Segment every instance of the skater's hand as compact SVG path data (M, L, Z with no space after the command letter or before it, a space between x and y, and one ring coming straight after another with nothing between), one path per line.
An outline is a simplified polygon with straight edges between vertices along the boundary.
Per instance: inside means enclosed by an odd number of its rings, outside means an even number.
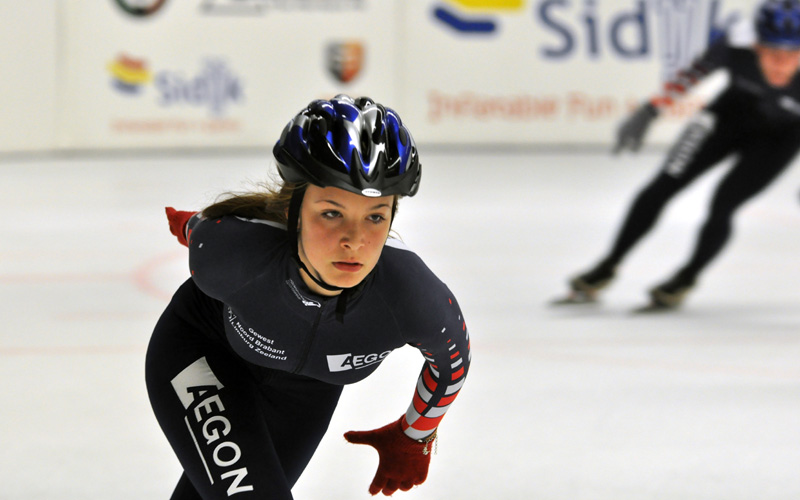
M187 221L198 212L178 211L171 207L166 207L165 209L169 225L170 232L177 237L179 243L188 247L186 228Z
M624 121L617 130L617 141L613 151L614 155L627 148L635 152L640 149L644 137L653 120L658 116L658 111L654 105L648 102L641 106Z
M423 483L427 476L430 459L430 450L432 442L435 438L435 433L423 443L408 437L403 431L401 424L402 417L396 421L381 428L369 431L351 431L344 434L345 439L350 443L371 445L379 452L379 465L375 476L369 488L370 494L374 495L381 492L388 497L398 490L408 491L414 486Z

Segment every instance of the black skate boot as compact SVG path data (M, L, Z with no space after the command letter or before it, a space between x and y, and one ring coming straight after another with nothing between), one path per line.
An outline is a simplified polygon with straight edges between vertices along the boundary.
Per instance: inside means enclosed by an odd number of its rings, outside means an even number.
M679 273L669 280L651 289L649 293L651 301L649 305L641 309L642 312L653 311L673 310L679 307L683 302L689 291L695 286L696 280L694 277L685 275Z
M597 298L598 292L609 285L615 275L615 268L608 264L603 262L594 268L569 280L570 291L567 297L554 301L554 304L576 304L593 303L597 302Z

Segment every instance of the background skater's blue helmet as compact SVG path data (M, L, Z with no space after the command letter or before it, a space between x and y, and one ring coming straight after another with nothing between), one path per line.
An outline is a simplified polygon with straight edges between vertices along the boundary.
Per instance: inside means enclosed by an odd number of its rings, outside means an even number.
M758 10L755 23L759 44L788 49L800 49L800 0L766 0Z
M338 95L329 101L316 99L289 122L273 149L280 175L287 182L306 182L322 187L336 187L362 195L373 197L391 195L413 196L418 190L421 171L416 144L396 112L366 97L354 99L346 95Z

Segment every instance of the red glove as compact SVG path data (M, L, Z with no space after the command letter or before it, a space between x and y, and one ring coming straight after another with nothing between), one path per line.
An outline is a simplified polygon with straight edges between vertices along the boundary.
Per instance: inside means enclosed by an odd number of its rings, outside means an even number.
M435 438L435 434L424 442L420 442L408 437L403 431L401 424L402 417L396 421L381 428L369 431L351 431L344 434L345 439L350 443L359 444L366 444L374 447L379 452L379 465L375 476L369 488L370 494L374 495L381 492L388 497L398 490L409 491L413 486L422 484L427 477L430 460L431 443Z
M186 225L188 221L196 212L178 211L171 207L165 207L166 213L168 219L170 232L177 237L179 243L188 247L187 236L185 230Z

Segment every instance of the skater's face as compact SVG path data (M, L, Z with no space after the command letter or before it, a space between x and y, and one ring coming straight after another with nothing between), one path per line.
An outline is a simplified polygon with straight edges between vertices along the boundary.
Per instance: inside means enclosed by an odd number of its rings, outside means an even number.
M784 87L789 84L800 67L800 49L787 49L771 47L763 45L757 45L756 48L762 72L767 82L774 87Z
M315 277L331 285L343 288L349 288L357 285L375 268L390 230L394 196L374 197L363 196L333 187L322 188L311 185L307 189L301 205L298 250L300 258ZM303 272L303 280L314 291L323 295L335 295L339 293L328 291L320 287Z

